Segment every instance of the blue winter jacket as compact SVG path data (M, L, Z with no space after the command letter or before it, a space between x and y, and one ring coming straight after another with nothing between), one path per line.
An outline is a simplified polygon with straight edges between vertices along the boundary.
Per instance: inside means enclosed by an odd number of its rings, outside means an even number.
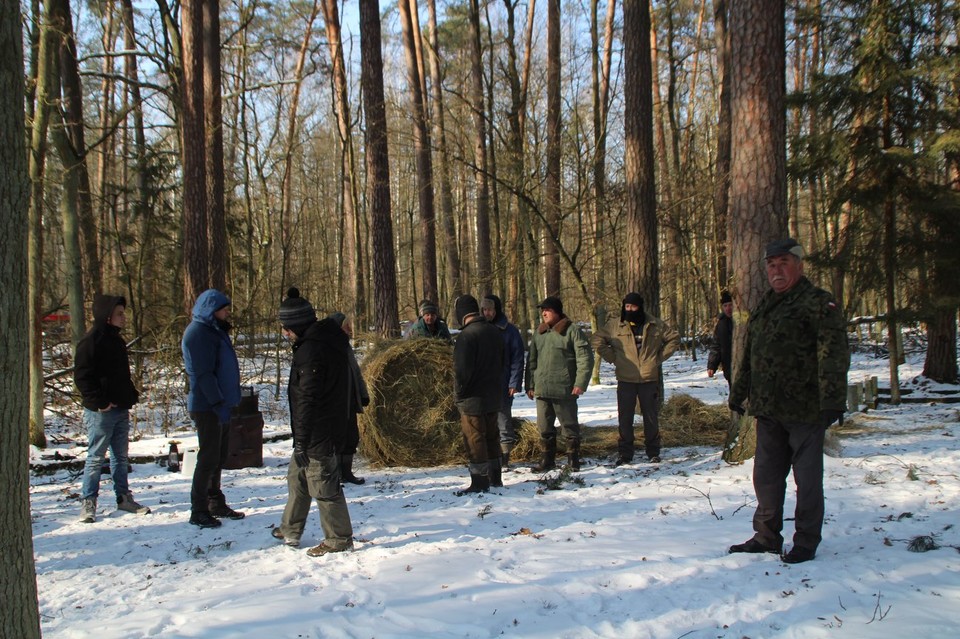
M518 392L522 392L523 386L523 373L525 353L524 343L518 328L509 322L503 313L498 313L491 323L499 329L503 338L505 348L504 355L503 390L505 396L509 388L514 388Z
M181 344L185 367L189 380L188 411L193 412L214 411L223 423L229 422L231 409L240 403L240 377L238 360L228 333L221 327L213 313L231 303L229 297L215 289L209 289L200 294L194 306L192 321L184 332Z

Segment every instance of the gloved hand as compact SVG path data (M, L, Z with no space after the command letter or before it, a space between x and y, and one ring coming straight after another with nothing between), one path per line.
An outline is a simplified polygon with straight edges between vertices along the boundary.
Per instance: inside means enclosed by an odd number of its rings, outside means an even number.
M842 426L844 413L842 410L834 409L827 409L825 410L821 410L820 415L820 420L824 427L829 427L835 422L839 421Z
M737 413L741 417L745 414L745 410L743 406L732 401L727 404L730 410Z
M309 466L309 457L305 449L305 445L301 442L295 442L293 457L299 467L305 469Z

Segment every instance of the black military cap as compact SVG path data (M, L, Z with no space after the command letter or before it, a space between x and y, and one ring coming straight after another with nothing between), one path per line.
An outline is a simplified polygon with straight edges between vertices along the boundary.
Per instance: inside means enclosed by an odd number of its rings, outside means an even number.
M764 259L767 259L788 254L792 254L799 258L803 258L803 248L794 238L785 238L767 244L765 251Z
M537 307L541 309L551 309L561 316L563 313L563 306L561 301L558 297L550 296L545 298Z

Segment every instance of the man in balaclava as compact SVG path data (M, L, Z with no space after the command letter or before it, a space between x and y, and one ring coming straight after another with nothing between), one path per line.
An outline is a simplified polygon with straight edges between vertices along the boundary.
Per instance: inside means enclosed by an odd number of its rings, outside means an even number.
M640 404L643 423L646 455L654 463L660 463L661 441L658 418L660 399L660 365L676 351L680 343L678 332L659 319L644 312L642 295L632 291L623 298L619 320L613 318L590 339L601 359L614 364L617 383L618 424L619 428L617 466L631 463L634 455L634 420L636 405Z

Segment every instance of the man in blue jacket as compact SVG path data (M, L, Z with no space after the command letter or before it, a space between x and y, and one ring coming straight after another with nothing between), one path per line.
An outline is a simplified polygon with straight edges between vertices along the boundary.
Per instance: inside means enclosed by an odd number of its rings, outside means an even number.
M524 344L519 329L509 321L502 309L502 302L498 296L490 294L484 297L480 304L481 311L485 319L499 329L504 344L502 385L501 383L502 400L498 418L502 468L507 469L509 462L509 455L516 441L516 435L512 415L512 407L515 394L523 390Z
M219 527L221 523L218 518L241 519L246 515L227 506L221 487L221 473L227 454L228 426L232 409L240 403L240 378L238 361L229 334L230 297L215 289L209 289L200 294L193 308L192 321L184 332L181 344L185 367L189 380L188 411L196 426L198 438L198 450L191 491L191 524L204 528Z

